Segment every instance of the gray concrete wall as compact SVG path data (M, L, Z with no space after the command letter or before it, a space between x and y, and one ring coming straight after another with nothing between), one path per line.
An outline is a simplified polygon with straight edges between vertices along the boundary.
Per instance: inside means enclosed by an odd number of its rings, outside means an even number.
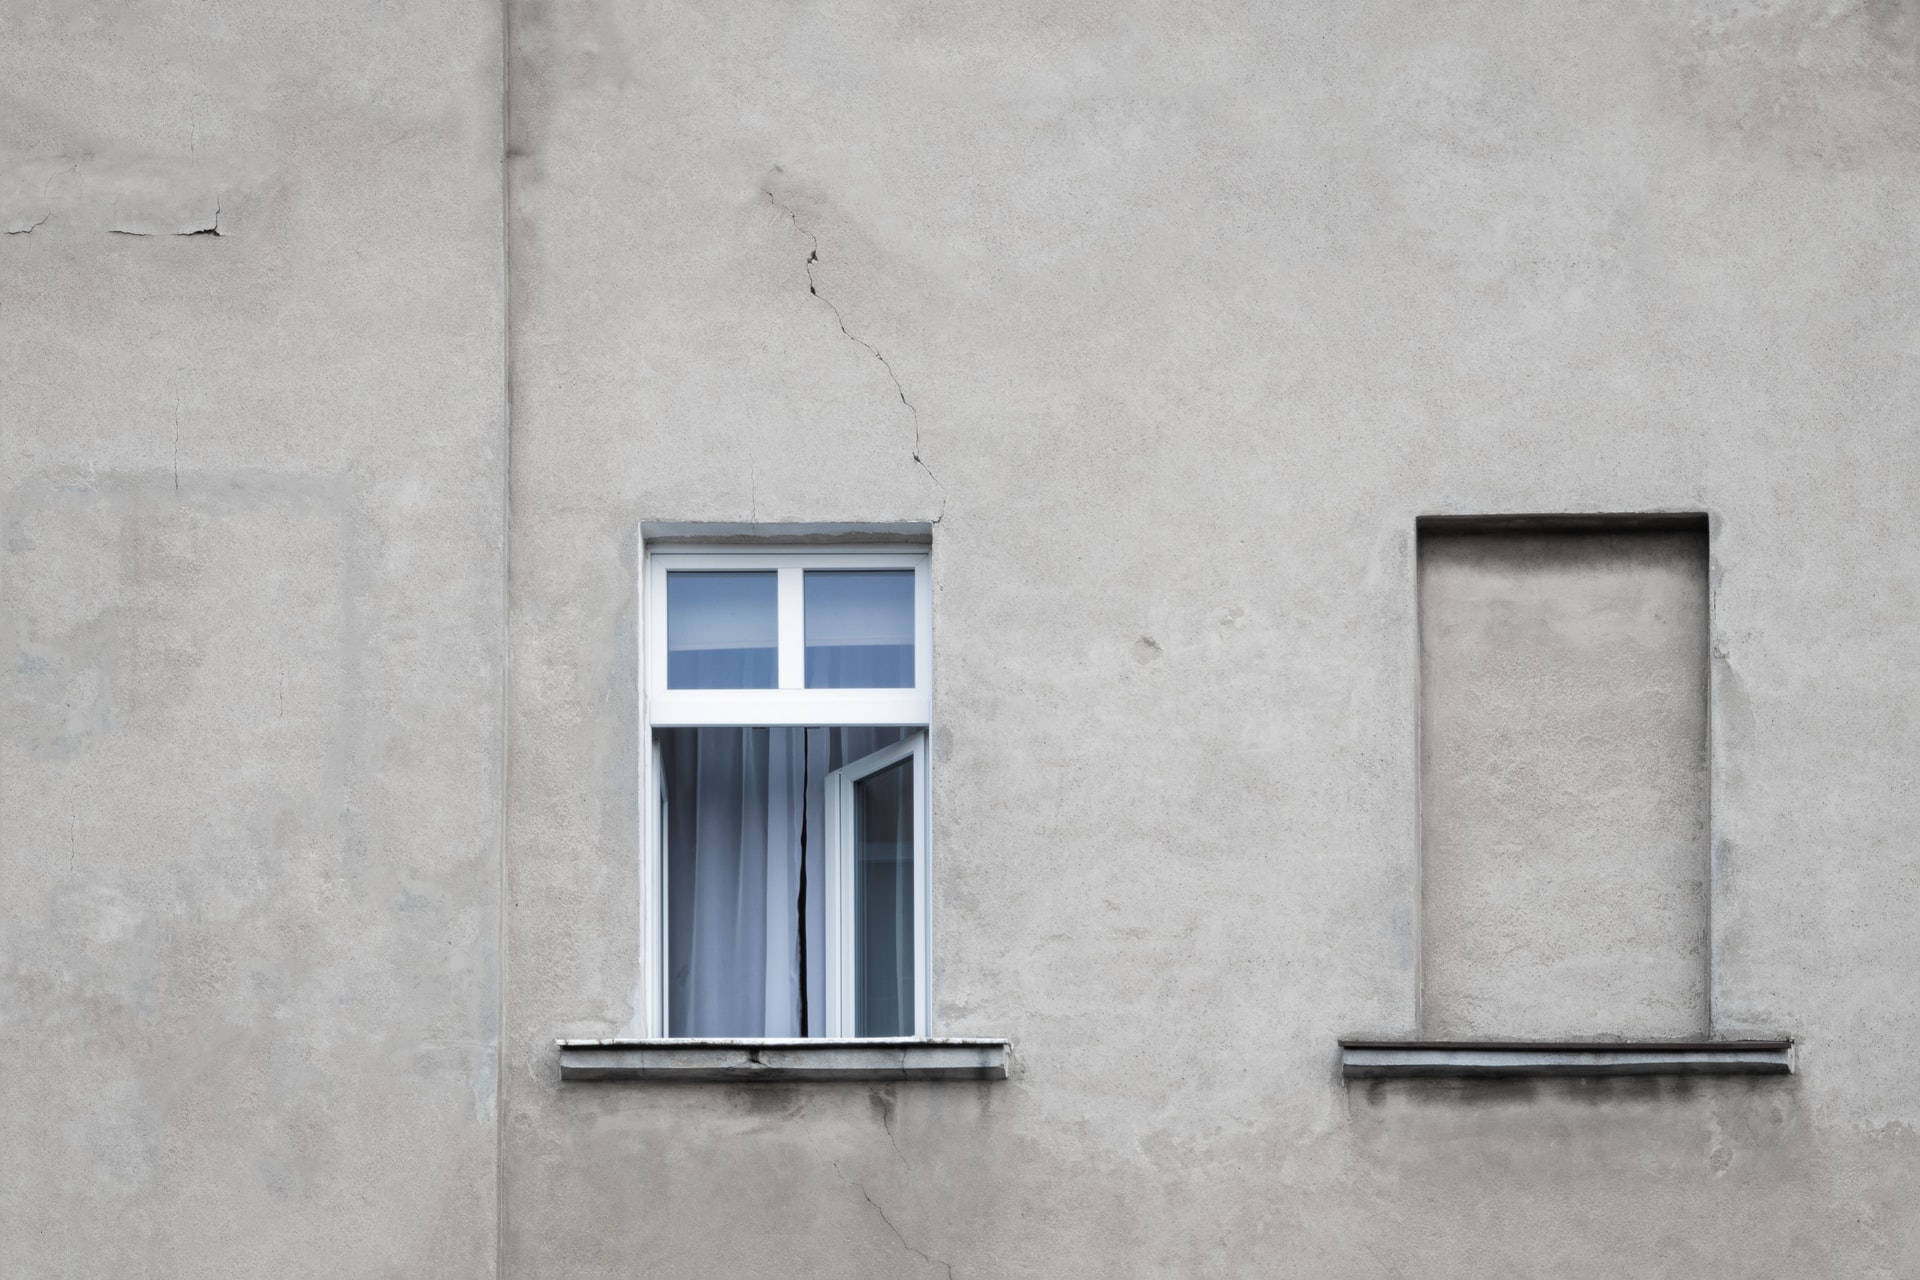
M1699 530L1422 533L1418 540L1421 721L1421 1034L1438 1039L1546 1039L1602 1036L1698 1038L1708 1032L1709 835L1707 537Z
M1920 963L1910 858L1916 511L1916 14L1893 6L1377 6L554 4L515 7L515 516L505 1250L509 1274L1551 1276L1897 1275L1919 1270L1920 1091L1901 1056L1920 1028L1903 988ZM996 1087L559 1086L550 1039L626 1029L634 985L634 531L642 519L934 520L936 1029L1014 1038L1016 1078ZM1666 509L1712 512L1715 1030L1804 1036L1800 1075L1779 1082L1340 1086L1335 1037L1415 1031L1418 808L1415 514Z
M0 239L0 1030L0 1276L361 1276L470 1278L491 1273L495 1252L503 388L498 9L468 3L264 5L226 1L95 6L16 2L0 9L0 213L16 232Z
M30 158L4 260L6 590L4 1139L0 1269L49 1274L744 1275L1904 1275L1920 1269L1915 911L1916 537L1920 162L1915 13L1904 5L1283 6L511 4L511 317L499 293L499 8L176 8L13 11L6 145ZM935 520L935 1029L1013 1037L1016 1076L1003 1084L784 1087L559 1085L553 1037L629 1030L638 970L635 535L647 520ZM1334 1038L1415 1031L1419 820L1415 514L1667 508L1711 512L1713 1030L1802 1036L1799 1075L1762 1082L1340 1085ZM144 227L198 228L210 180L223 236L114 236L131 189ZM512 356L512 448L501 451L501 332Z

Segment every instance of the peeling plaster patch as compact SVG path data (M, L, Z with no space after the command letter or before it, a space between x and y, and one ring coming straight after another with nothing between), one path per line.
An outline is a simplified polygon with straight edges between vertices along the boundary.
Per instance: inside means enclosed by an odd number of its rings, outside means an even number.
M228 235L222 212L231 214L235 188L250 185L262 174L247 175L231 164L216 168L199 160L180 160L147 156L84 156L26 157L0 156L0 219L10 234L27 234L39 228L104 232L138 236Z
M900 402L910 414L913 432L911 457L941 493L941 511L935 516L934 524L944 518L947 489L921 454L921 427L918 409L905 395L904 388L891 363L878 347L850 331L838 306L819 290L813 266L820 261L820 242L818 236L801 223L795 209L781 202L770 188L764 186L761 191L775 210L784 215L809 242L810 251L804 265L810 293L827 307L843 337L868 351L882 366L893 385ZM773 173L781 172L777 166Z
M201 235L222 235L218 223L220 209L219 201L216 196L213 210L203 221L197 218L189 218L185 222L163 221L140 217L129 218L126 225L116 225L108 228L109 233L135 236L176 235L190 236Z

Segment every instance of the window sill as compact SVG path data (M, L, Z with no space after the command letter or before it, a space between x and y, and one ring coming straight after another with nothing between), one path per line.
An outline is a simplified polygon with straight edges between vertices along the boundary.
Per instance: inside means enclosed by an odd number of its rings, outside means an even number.
M1344 1079L1618 1076L1629 1075L1746 1075L1791 1074L1793 1070L1792 1039L1643 1042L1340 1041Z
M561 1077L564 1081L662 1080L688 1082L926 1080L1006 1080L1011 1041L1000 1039L927 1038L815 1039L619 1039L559 1041Z

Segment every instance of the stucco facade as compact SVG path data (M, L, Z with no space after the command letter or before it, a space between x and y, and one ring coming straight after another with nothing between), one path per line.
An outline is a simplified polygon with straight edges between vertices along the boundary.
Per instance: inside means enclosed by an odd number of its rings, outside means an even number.
M0 649L0 1276L1268 1276L1920 1275L1916 722L1920 705L1920 10L1907 2L1381 5L362 3L6 1L0 48ZM554 1040L641 1031L640 529L644 521L931 523L934 1031L1012 1040L1012 1076L998 1083L563 1084ZM1337 1039L1421 1036L1424 959L1418 516L1694 511L1708 517L1704 951L1682 1004L1703 1035L1794 1037L1796 1073L1773 1078L1342 1083Z

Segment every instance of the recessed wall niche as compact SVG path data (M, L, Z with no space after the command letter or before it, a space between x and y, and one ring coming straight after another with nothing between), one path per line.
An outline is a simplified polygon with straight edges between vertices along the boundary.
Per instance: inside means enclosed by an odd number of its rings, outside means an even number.
M1707 530L1704 516L1423 519L1418 535L1421 708L1421 1035L1435 1039L1532 1039L1697 1036L1708 1032L1709 791Z

